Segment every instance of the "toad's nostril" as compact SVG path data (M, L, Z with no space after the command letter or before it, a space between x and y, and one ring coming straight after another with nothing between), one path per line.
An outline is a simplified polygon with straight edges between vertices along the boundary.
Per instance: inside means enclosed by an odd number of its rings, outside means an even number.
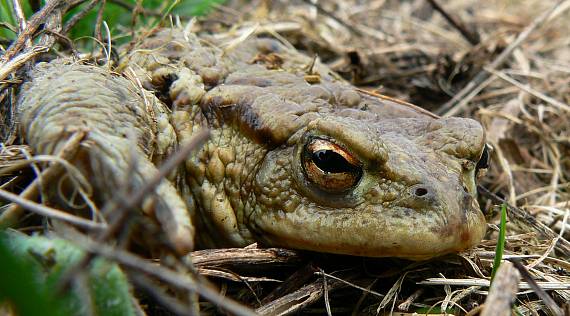
M424 196L428 194L428 190L426 188L422 187L419 187L414 190L414 194L418 197L420 197Z
M428 183L418 183L409 188L406 193L399 202L401 206L409 208L416 210L421 210L434 208L441 203L437 200L435 194L437 189Z

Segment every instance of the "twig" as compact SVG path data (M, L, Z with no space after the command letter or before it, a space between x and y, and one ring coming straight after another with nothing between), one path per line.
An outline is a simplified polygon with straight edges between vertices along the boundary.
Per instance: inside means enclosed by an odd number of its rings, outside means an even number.
M511 316L511 307L515 300L518 289L519 274L510 262L504 262L499 268L495 279L491 286L482 311L480 315L483 316Z
M103 15L106 3L106 0L101 0L101 3L97 13L96 24L95 23L94 37L100 42L104 41L102 39L101 28L103 19Z
M504 260L519 259L537 259L548 262L550 264L564 268L570 271L570 262L565 261L561 259L550 257L546 257L542 260L543 255L534 254L530 255L510 255L506 254L502 256ZM496 252L488 251L479 251L475 253L481 258L493 258ZM531 266L534 262L528 265ZM551 251L546 251L549 253Z
M58 43L62 45L63 48L67 48L70 49L72 55L77 56L75 57L79 58L79 53L76 48L75 49L74 43L70 38L63 34L62 33L51 30L45 30L42 32L44 32L52 36L56 39Z
M291 275L281 284L276 288L272 290L269 294L262 299L261 304L262 306L267 304L275 300L300 287L307 282L314 276L315 268L314 264L311 262L296 271Z
M49 50L49 47L43 46L34 46L26 51L9 60L9 61L4 63L0 63L0 80L3 80L15 71L21 67L28 61L36 56Z
M385 308L392 300L391 312L393 312L394 307L398 294L399 293L401 289L402 283L407 276L411 271L406 271L402 273L401 273L396 281L389 290L384 297L377 307L376 310L376 314L379 314L381 310ZM445 308L442 303L443 310L447 309Z
M326 310L328 316L332 316L332 313L330 305L329 295L329 291L328 287L327 280L325 273L322 269L319 268L319 270L322 274L323 290L324 294L324 298Z
M62 173L63 167L58 162L47 168L42 172L40 177L36 178L20 195L21 199L35 201L40 193L40 187L39 178L43 179L45 185L51 182ZM61 159L69 161L73 158L79 149L79 145L85 136L85 132L77 132L70 137L57 155ZM5 212L0 215L0 225L6 227L13 226L23 214L24 210L20 205L14 204L8 208Z
M467 41L473 45L476 45L480 43L480 37L478 33L469 31L464 23L460 19L458 16L449 13L435 0L427 0L433 8L437 11L454 27L464 36Z
M30 39L37 30L51 15L54 10L61 5L66 2L63 0L54 0L52 1L48 1L46 5L37 13L33 15L26 28L10 46L6 51L4 55L0 59L0 65L2 69L3 69L7 62L11 60L17 54L18 54L28 39ZM4 79L0 74L0 80Z
M74 25L87 15L97 4L97 3L102 0L93 0L90 2L77 13L72 16L66 23L63 28L62 31L63 34L67 34L71 29Z
M455 304L460 301L467 297L471 296L472 294L481 289L481 287L477 286L472 286L462 290L459 290L459 293L450 301L454 304Z
M143 4L142 5L143 0L136 0L136 3L132 9L129 10L133 13L131 13L131 43L135 43L137 42L136 31L136 26L140 15L144 9Z
M409 308L413 302L423 294L425 290L422 288L420 288L415 291L407 298L403 302L398 305L398 310L404 311L408 311Z
M566 10L558 10L560 6L567 10L570 6L565 5L569 0L559 0L556 4L533 20L502 53L497 56L485 69L495 69L501 66L519 45L534 31L544 24L548 20L554 17L553 14L559 15ZM465 99L472 91L489 77L488 71L484 69L477 74L469 83L450 100L444 104L438 109L437 113L443 116L450 116L460 112L467 103ZM462 107L458 106L459 102L462 102Z
M290 265L297 264L302 258L300 254L294 250L275 248L268 248L262 249L252 248L232 248L228 249L212 249L193 251L188 257L196 268L203 267L241 265L247 264L248 266L271 265Z
M8 192L4 190L0 189L0 198L18 204L25 209L40 215L45 216L50 218L67 222L73 225L81 227L92 230L96 230L101 231L107 227L106 225L87 220L40 204L26 200L15 194Z
M531 288L543 301L548 308L554 315L559 316L563 316L564 313L556 303L533 278L525 267L517 260L513 260L511 261L520 273L522 277L528 284Z
M235 282L243 283L250 290L252 295L254 295L257 302L259 306L264 305L259 299L255 290L251 287L250 282L265 282L280 283L280 280L266 277L255 277L243 276L230 270L226 270L217 268L200 268L196 270L197 274L201 276L212 277L229 280ZM271 270L272 266L269 266L267 270Z
M436 119L440 118L439 116L425 109L418 106L405 101L401 100L391 97L378 93L371 91L369 91L364 89L356 88L355 90L361 93L383 100L391 102L397 103L404 106L409 108L419 113Z
M158 11L154 10L150 10L145 8L141 8L137 9L137 5L134 5L126 1L118 0L109 0L110 3L113 3L119 6L123 7L123 8L136 13L145 15L158 17L162 17L162 13ZM187 18L191 16L184 16L184 15L180 17L182 17Z
M425 285L440 285L463 286L473 286L490 287L491 285L490 281L486 279L458 279L436 278L428 278L422 281L416 283L418 284ZM544 289L549 290L570 290L570 284L566 282L537 282L538 285ZM519 282L518 287L522 290L528 290L533 288L525 282Z
M287 315L298 311L321 298L323 294L323 282L321 277L314 282L304 286L296 291L295 291L256 309L255 312L260 315ZM328 286L329 290L332 290L342 286L344 284L333 279Z
M46 31L52 31L57 33L61 32L62 26L62 19L63 13L66 8L60 7L56 7L52 12L49 17L45 21L43 29ZM55 42L55 38L51 32L46 32L40 37L39 44L48 47L52 47Z
M323 273L321 274L323 274L327 277L345 284L349 286L360 290L367 293L371 294L380 298L384 298L386 296L385 295L369 289L360 286L356 284L337 277L331 274ZM322 272L317 272L314 274L320 275L321 273Z

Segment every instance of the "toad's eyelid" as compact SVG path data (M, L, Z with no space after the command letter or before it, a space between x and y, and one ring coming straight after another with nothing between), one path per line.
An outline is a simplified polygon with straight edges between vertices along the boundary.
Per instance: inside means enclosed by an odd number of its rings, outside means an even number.
M344 148L344 147L333 142L332 141L320 138L314 138L308 142L306 148L311 154L323 150L330 150L334 152L339 155L346 160L347 163L356 167L360 167L362 165L359 159L355 157L352 153Z

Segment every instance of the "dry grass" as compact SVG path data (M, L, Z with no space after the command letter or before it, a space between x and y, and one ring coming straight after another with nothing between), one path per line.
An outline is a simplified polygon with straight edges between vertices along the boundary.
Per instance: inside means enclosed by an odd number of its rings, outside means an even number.
M243 302L263 314L293 312L303 308L303 314L380 314L437 311L472 315L482 311L489 292L489 282L498 230L498 206L503 198L510 205L504 259L521 261L546 294L534 291L525 278L515 291L517 312L524 315L557 315L557 311L547 297L551 297L558 308L570 314L570 223L568 219L570 211L570 31L570 1L490 1L460 0L438 1L449 15L463 24L463 31L453 26L426 0L395 1L383 0L358 1L322 0L316 6L309 1L234 1L216 9L214 13L197 24L201 31L224 32L265 32L309 54L315 54L353 84L417 104L439 114L475 117L486 126L488 142L493 148L492 167L482 182L481 203L488 215L489 227L485 240L470 252L418 263L387 259L351 258L280 250L262 251L254 247L233 252L205 251L193 253L196 271L211 278L224 294ZM31 59L40 46L31 47L24 41L22 45L29 47L0 62L1 85L0 96L4 142L0 154L0 168L5 168L26 157L17 142L17 132L11 124L15 94L22 77L14 65ZM23 172L0 175L1 189L19 193L35 176L26 168ZM216 313L218 304L201 302L202 311ZM147 291L143 300L159 306L153 294ZM163 309L157 307L148 309L149 314L159 313ZM105 255L91 244L89 251ZM177 304L189 304L193 301L181 299ZM459 99L451 99L457 93L464 95ZM171 311L181 306L170 304ZM170 282L158 277L165 286ZM125 264L127 272L135 268Z

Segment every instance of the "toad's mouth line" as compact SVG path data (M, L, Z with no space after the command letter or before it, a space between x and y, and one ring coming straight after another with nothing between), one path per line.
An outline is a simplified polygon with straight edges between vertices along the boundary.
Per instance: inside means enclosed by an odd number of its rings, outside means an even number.
M267 244L300 249L351 255L378 257L402 257L414 260L419 260L467 249L475 245L482 239L485 232L484 218L481 210L456 208L453 212L430 209L424 213L408 208L388 208L393 213L402 212L396 216L390 216L378 208L370 206L365 212L351 211L347 213L336 209L329 212L322 209L316 211L308 207L300 207L297 212L276 214L259 214L255 220L254 229ZM416 216L405 216L406 212ZM429 213L438 215L432 217Z

